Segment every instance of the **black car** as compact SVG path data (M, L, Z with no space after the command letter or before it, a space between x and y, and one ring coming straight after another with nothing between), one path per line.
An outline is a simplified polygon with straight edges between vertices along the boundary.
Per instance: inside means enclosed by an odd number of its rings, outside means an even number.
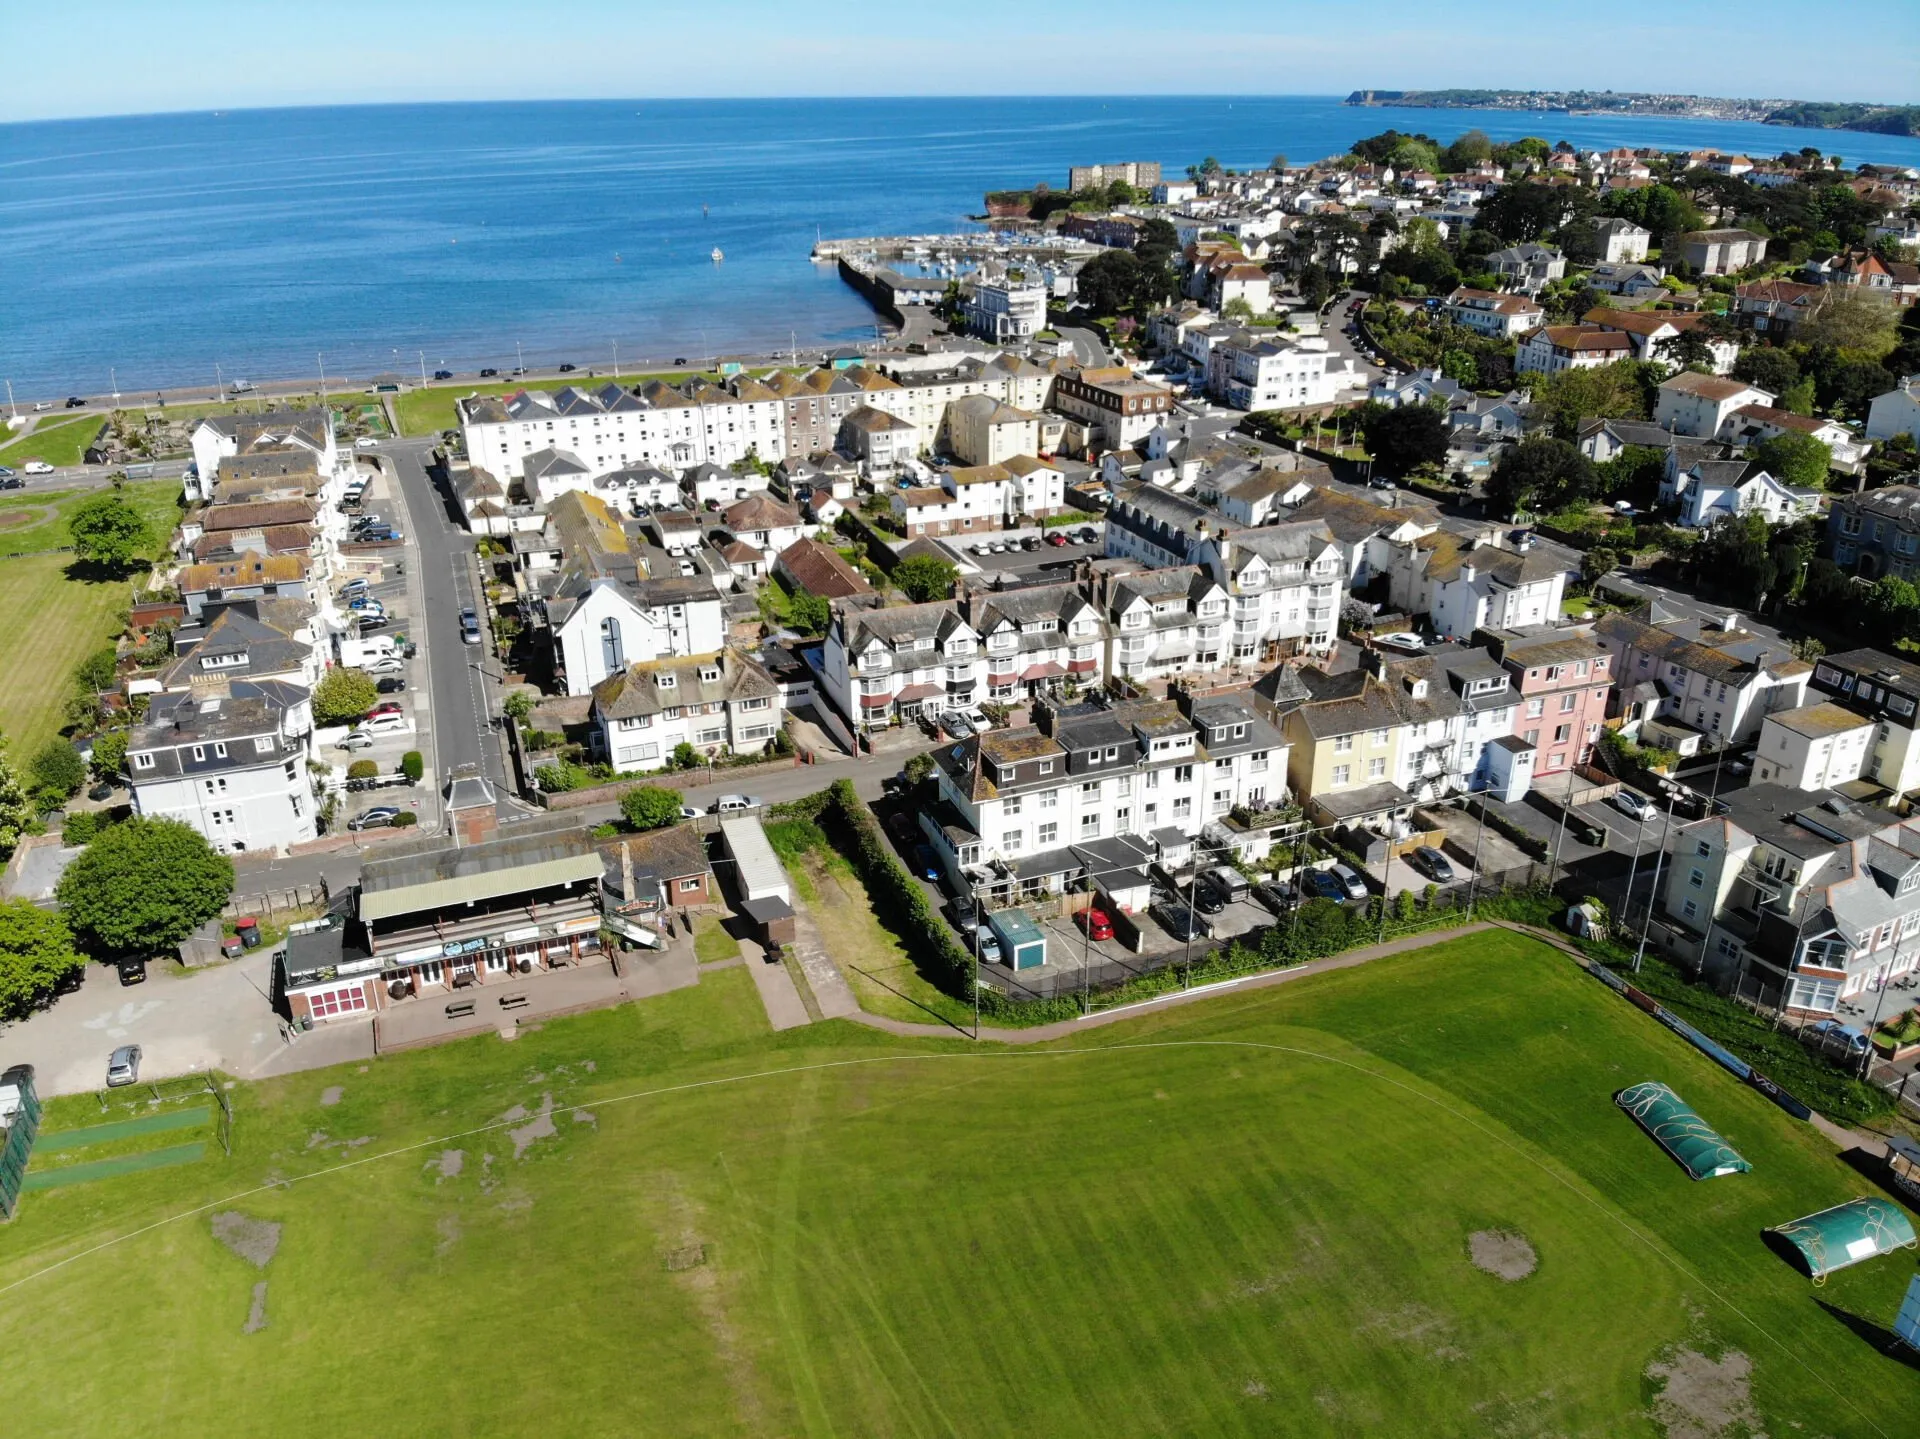
M1196 882L1183 891L1182 900L1190 898L1194 908L1203 914L1212 915L1222 913L1225 907L1225 900L1212 885Z
M405 679L395 676L391 676L378 680L375 691L380 694L394 694L404 692L407 687Z
M955 896L951 902L951 908L957 929L966 930L974 928L978 922L978 911L976 902L971 895L961 894Z
M1151 913L1158 923L1174 938L1181 941L1207 937L1211 931L1208 922L1201 915L1190 912L1184 904L1164 903L1153 907Z
M148 978L146 960L139 958L126 958L120 960L117 965L118 978L122 986L131 986L145 982Z
M387 628L391 621L386 615L376 616L358 616L358 629L360 633L364 634Z
M0 477L0 490L13 490L25 488L25 481L16 475L10 473Z
M673 362L675 368L684 367L689 363L687 357L676 357Z
M557 368L557 373L571 373L575 371L577 367L571 363L562 363Z
M1436 847L1422 846L1411 851L1405 857L1409 866L1440 884L1451 884L1455 882L1456 876L1445 856Z
M85 407L88 403L85 398L76 396L69 396L65 402L65 407L70 409L74 408Z
M1296 903L1297 895L1293 885L1286 881L1275 879L1261 882L1253 886L1252 893L1255 900L1276 914L1284 913Z
M434 371L433 378L437 381L451 380L455 374L449 370L441 369Z
M484 368L479 371L479 377L484 379L497 377L499 373L498 368Z

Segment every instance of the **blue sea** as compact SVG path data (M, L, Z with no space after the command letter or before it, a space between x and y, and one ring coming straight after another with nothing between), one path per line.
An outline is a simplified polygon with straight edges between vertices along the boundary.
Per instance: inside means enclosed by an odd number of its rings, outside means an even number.
M1811 144L1847 159L1920 164L1920 140L1709 121L1344 107L1336 97L1169 98L1165 97L484 103L194 113L0 126L0 371L21 398L182 386L314 376L322 364L330 377L572 361L583 368L636 362L847 342L873 333L869 308L808 255L816 237L962 229L988 188L1065 183L1069 163L1148 158L1175 173L1211 154L1232 168L1322 157L1389 126L1447 138L1474 126L1501 140L1531 134L1586 146L1711 147L1769 155Z

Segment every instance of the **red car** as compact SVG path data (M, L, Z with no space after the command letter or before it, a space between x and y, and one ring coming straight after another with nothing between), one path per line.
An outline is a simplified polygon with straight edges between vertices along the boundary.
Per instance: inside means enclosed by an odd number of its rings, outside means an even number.
M404 714L403 705L396 701L387 701L378 704L368 711L365 718L370 719L386 714Z
M1054 531L1046 536L1046 543L1051 546L1062 547L1070 543L1065 535L1058 531Z
M1091 940L1098 941L1111 940L1114 936L1111 918L1103 911L1097 908L1089 908L1080 912L1079 919L1081 926Z

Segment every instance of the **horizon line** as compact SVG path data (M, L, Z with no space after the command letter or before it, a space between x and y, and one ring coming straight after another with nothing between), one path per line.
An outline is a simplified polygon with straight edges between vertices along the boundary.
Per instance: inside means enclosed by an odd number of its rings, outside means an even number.
M1186 92L1063 92L1036 95L975 92L953 92L887 95L815 93L760 95L517 97L323 101L306 104L207 106L0 119L0 127L77 124L108 120L143 120L198 116L261 115L333 110L363 110L506 105L608 105L770 104L810 101L855 104L968 100L1032 101L1114 100L1121 101L1323 99L1346 103L1347 96L1365 91L1377 93L1384 87L1364 86L1339 92L1256 91ZM1895 109L1920 107L1917 101L1817 100L1678 92L1588 90L1588 94L1688 94L1691 98L1786 105L1856 105ZM1411 109L1435 112L1565 115L1565 110L1518 110L1497 106L1425 105L1403 106L1379 103L1353 106L1357 109ZM1767 123L1708 116L1632 111L1596 112L1601 117L1678 120L1719 119L1721 123ZM1453 89L1484 89L1493 94L1577 93L1569 90L1530 90L1444 86L1400 91L1406 94L1431 94ZM1888 134L1886 139L1920 139ZM1832 130L1838 134L1875 132Z

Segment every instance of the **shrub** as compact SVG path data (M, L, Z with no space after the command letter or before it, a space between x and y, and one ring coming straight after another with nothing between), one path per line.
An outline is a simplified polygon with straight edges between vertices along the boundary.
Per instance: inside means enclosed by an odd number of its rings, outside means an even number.
M411 783L418 783L424 775L424 760L420 751L407 751L402 757L400 763L400 771Z
M376 778L378 774L378 766L376 762L370 759L362 759L351 762L346 773L347 780L360 780Z
M57 796L53 808L80 789L86 778L87 766L74 745L66 739L51 739L34 752L28 766L28 779L39 791Z
M534 772L535 781L541 790L548 793L566 792L586 787L592 782L592 776L585 767L563 760L556 760L540 765Z
M95 776L100 779L116 778L124 768L129 736L125 730L109 730L95 736L92 743L90 763Z
M656 829L672 825L680 819L681 795L675 790L653 785L642 785L629 790L621 797L620 806L623 817L634 829L643 831Z
M91 843L102 827L102 817L97 811L83 811L67 816L63 824L62 843L69 847L79 847Z
M312 696L312 707L315 723L326 726L350 723L362 717L379 699L374 680L359 668L337 667L328 671L321 679Z
M418 824L418 816L415 812L408 810L400 810L391 821L392 827L399 828L411 827Z
M534 696L523 690L508 695L502 705L503 713L510 717L519 725L524 727L534 708Z

